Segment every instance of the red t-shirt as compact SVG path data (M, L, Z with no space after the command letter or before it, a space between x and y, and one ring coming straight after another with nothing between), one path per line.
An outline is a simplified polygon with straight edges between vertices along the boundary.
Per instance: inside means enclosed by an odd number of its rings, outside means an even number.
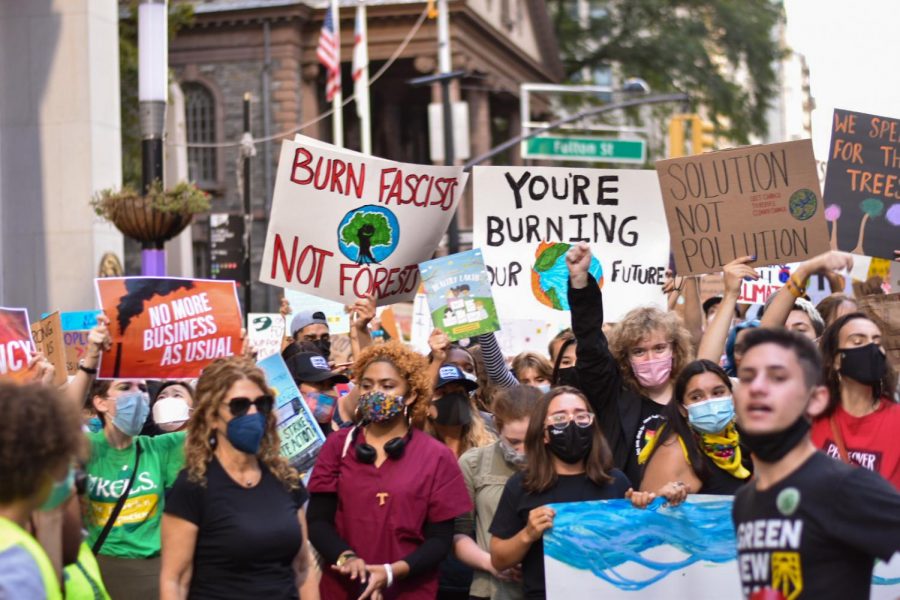
M856 417L848 414L839 404L833 415L852 463L880 474L900 491L900 430L900 405L883 398L874 412L862 417ZM832 457L840 460L840 454L832 432L829 416L816 421L812 428L812 439L814 444Z
M367 564L383 564L402 560L424 541L423 531L425 523L447 521L472 510L472 503L455 456L447 447L424 432L416 430L409 440L402 457L396 460L389 458L379 467L357 461L353 447L349 447L345 457L341 457L346 438L352 430L343 429L329 435L317 459L308 487L310 493L337 493L338 505L335 521L337 532ZM437 596L438 574L437 569L412 578L397 581L383 593L386 600L394 598L432 600ZM328 565L323 568L320 590L323 599L357 599L361 592L359 584L333 572ZM366 440L361 430L354 443L361 443Z

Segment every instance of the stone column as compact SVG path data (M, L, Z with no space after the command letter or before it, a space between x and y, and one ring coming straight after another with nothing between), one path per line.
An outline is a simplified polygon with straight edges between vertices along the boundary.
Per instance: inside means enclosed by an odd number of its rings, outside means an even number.
M102 255L109 250L122 259L123 245L121 234L95 216L88 202L97 190L121 185L121 148L118 47L118 3L114 0L0 0L0 95L0 305L26 307L34 318L47 309L82 310L96 306L93 284Z

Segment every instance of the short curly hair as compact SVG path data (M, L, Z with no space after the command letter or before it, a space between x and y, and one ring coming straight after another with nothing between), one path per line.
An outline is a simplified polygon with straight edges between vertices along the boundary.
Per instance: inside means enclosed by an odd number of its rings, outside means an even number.
M662 330L672 344L673 358L670 378L674 381L680 372L693 358L693 350L690 334L684 327L678 315L673 312L666 312L654 307L641 307L629 311L621 321L616 324L610 337L610 350L618 364L626 386L641 394L645 394L645 390L638 382L631 367L629 351L645 337L657 330Z
M35 384L21 386L10 383L0 383L0 412L3 416L3 424L0 431L0 505L30 498L39 493L49 478L75 458L83 455L85 444L78 407L68 401L55 389Z
M411 391L415 392L416 398L410 409L410 420L417 427L422 428L426 421L432 393L432 384L428 372L428 362L426 358L397 341L390 341L383 344L373 345L362 351L353 366L352 370L356 382L362 377L366 369L372 364L378 362L385 362L390 364L396 369Z

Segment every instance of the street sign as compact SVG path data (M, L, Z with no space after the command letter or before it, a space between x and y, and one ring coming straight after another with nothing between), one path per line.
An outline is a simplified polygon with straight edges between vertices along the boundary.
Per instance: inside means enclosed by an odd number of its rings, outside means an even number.
M642 140L628 140L608 138L573 136L539 136L526 140L523 144L522 158L533 158L578 161L622 163L644 163L646 159L646 142Z

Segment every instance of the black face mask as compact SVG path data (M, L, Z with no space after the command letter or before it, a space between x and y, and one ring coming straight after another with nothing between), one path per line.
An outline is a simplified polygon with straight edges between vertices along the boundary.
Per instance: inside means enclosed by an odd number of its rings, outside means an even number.
M578 387L578 379L575 367L566 367L558 369L556 379L555 386L567 386Z
M839 371L842 375L866 385L875 386L880 383L886 373L887 365L885 355L877 344L872 343L861 347L846 349L839 349L841 360Z
M564 429L557 429L549 425L546 430L549 438L548 446L551 452L566 463L573 464L582 461L588 454L592 448L593 438L593 427L580 427L571 420Z
M436 423L447 426L468 426L472 421L472 415L470 403L467 395L458 392L447 394L438 399L434 400L433 403L437 410L437 416L433 419Z
M318 339L312 342L327 361L330 357L330 352L331 344L329 339Z
M810 422L802 415L790 426L784 430L777 432L762 434L750 434L743 431L739 432L741 442L760 460L767 463L774 463L780 460L789 452L797 446L810 429Z

